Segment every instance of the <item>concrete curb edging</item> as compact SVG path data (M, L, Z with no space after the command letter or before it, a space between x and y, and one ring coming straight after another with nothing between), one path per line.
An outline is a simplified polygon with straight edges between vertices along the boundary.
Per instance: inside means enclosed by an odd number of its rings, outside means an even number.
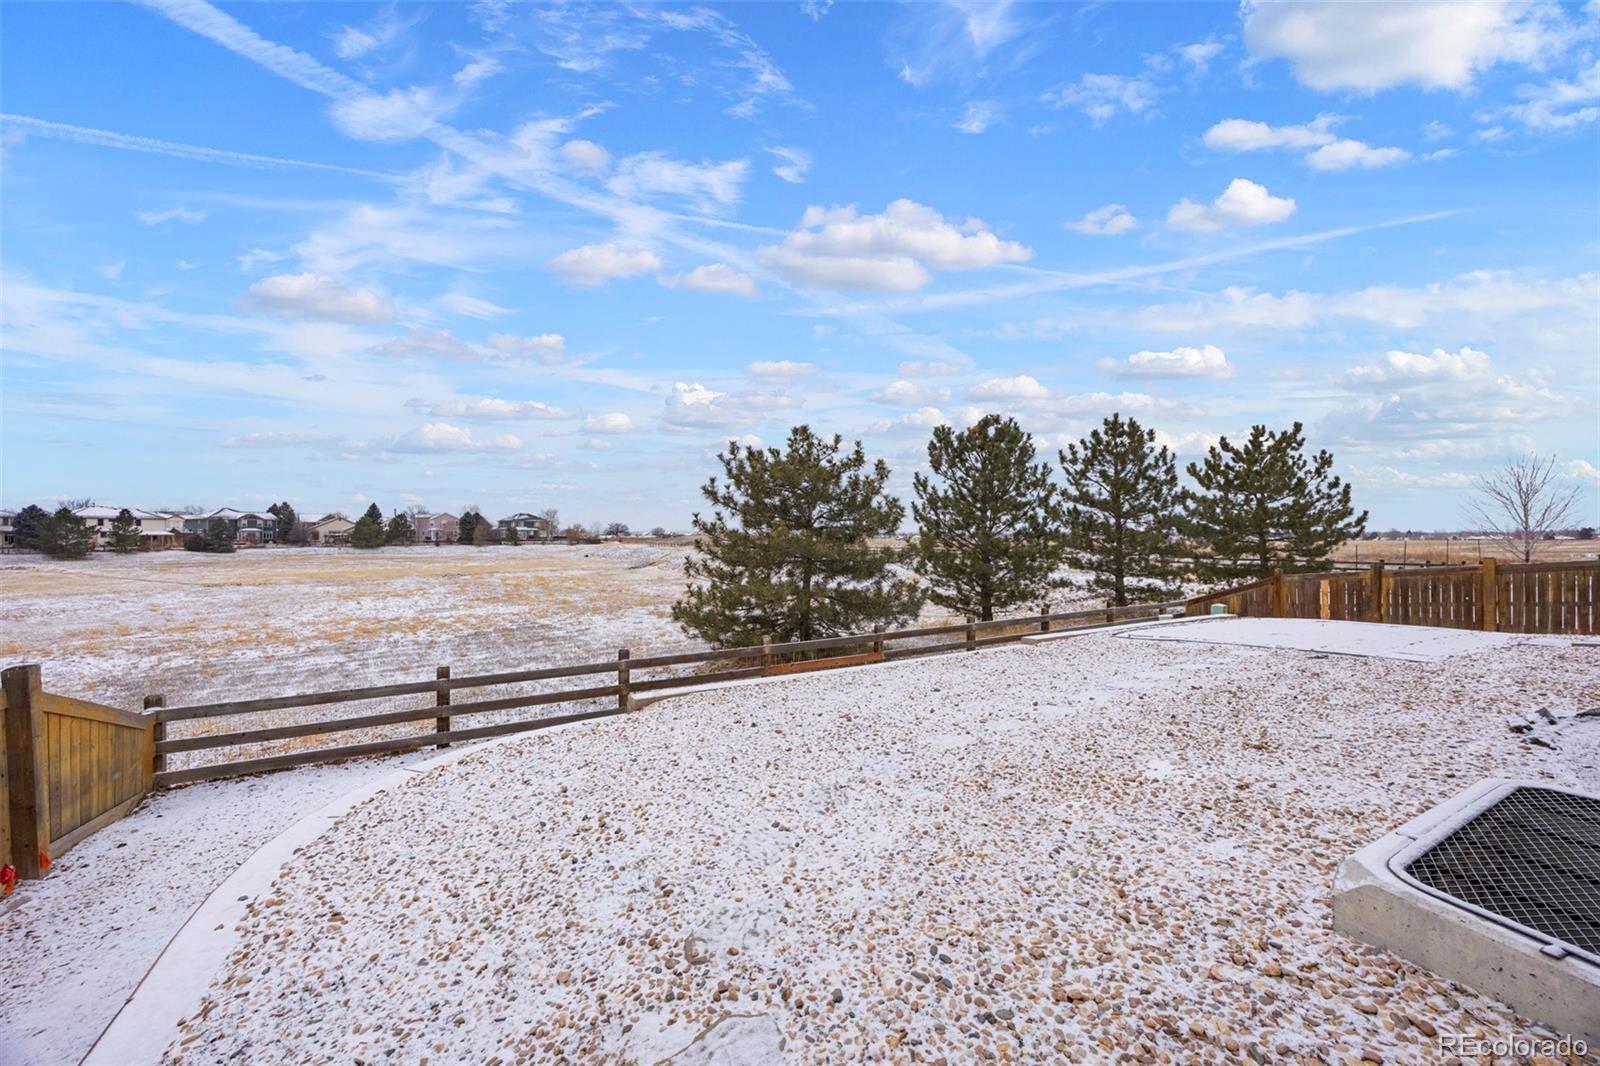
M1511 1006L1514 1010L1562 1033L1600 1048L1600 968L1572 955L1553 952L1530 937L1414 887L1395 873L1391 861L1417 845L1457 827L1518 786L1573 792L1548 782L1489 778L1475 784L1343 860L1335 873L1332 898L1333 928L1339 933L1378 947L1448 979L1459 982Z
M366 800L428 772L510 741L525 739L526 734L512 734L455 750L390 772L354 788L301 818L261 846L206 897L168 942L82 1060L79 1066L122 1066L159 1062L165 1049L178 1034L178 1023L198 1008L218 969L239 940L237 928L252 900L271 887L281 869L299 849L320 837L332 824Z

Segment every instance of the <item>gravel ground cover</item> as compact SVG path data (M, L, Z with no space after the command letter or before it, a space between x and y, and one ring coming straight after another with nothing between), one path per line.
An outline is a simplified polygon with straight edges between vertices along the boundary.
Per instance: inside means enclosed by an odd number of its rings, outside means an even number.
M1501 1005L1330 931L1330 881L1339 859L1485 775L1523 776L1593 789L1600 785L1600 720L1576 715L1600 704L1600 663L1589 646L1511 645L1428 663L1094 636L685 696L622 718L488 748L365 803L300 853L250 909L239 947L167 1052L170 1062L635 1062L1446 1061L1438 1034L1539 1035Z

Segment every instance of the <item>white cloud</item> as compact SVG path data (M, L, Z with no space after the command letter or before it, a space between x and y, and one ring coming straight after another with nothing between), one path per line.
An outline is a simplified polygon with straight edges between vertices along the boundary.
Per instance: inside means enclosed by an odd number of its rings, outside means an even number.
M489 347L500 353L522 359L532 358L537 362L545 365L561 362L565 357L565 338L561 334L551 333L523 336L502 333L490 335L487 342Z
M1159 87L1147 75L1129 76L1086 73L1075 83L1062 84L1045 92L1041 98L1044 103L1055 108L1074 108L1087 115L1096 126L1103 125L1121 111L1134 115L1143 114L1153 106L1160 92Z
M788 360L765 360L748 363L745 369L747 373L755 377L782 380L791 380L812 375L818 370L814 364Z
M993 101L982 100L969 102L962 116L952 125L958 132L974 135L983 133L1000 114L999 105Z
M607 184L609 191L624 198L645 200L663 197L679 199L702 211L721 212L737 204L742 196L742 186L748 175L749 163L743 159L718 163L704 162L697 164L674 159L661 152L646 152L624 158Z
M585 286L596 286L611 280L631 277L659 270L662 264L656 254L646 249L628 249L614 243L603 243L582 246L565 251L554 257L546 266L570 284Z
M1165 447L1176 456L1200 456L1219 443L1221 438L1218 434L1196 431L1177 433L1170 433L1157 428L1155 432L1155 442L1158 447Z
M909 412L896 418L880 420L869 425L868 433L927 432L939 426L950 424L950 419L936 407L926 406Z
M326 275L307 273L270 276L250 286L242 301L247 305L281 317L317 319L359 324L390 322L397 316L394 306L386 296L376 290L349 287Z
M891 382L869 397L876 402L903 407L926 407L946 401L950 398L950 389L942 387L933 386L902 379L898 379Z
M629 433L633 428L633 421L627 414L619 412L613 412L599 415L589 415L584 422L584 430L591 432L614 434Z
M765 416L770 411L798 406L799 401L787 395L775 393L747 393L731 394L710 389L699 383L675 382L664 403L664 421L669 428L714 428L741 429Z
M499 317L509 313L509 309L500 306L490 301L456 290L452 290L439 297L435 302L440 309L452 314L484 320Z
M1208 70L1210 62L1224 49L1223 43L1213 38L1209 37L1202 41L1179 46L1175 50L1182 61L1196 74L1204 74Z
M1237 177L1210 205L1201 205L1184 198L1170 209L1167 218L1167 224L1170 228L1203 232L1214 232L1230 228L1280 223L1288 219L1297 208L1294 199L1275 197L1261 184Z
M506 421L560 419L572 417L567 412L538 401L529 400L515 401L494 397L462 397L439 401L427 401L419 398L408 401L408 407L423 414L438 418L460 418L482 421Z
M941 360L908 360L900 363L897 368L897 373L904 377L931 376L954 376L964 373L971 368L969 363Z
M388 357L412 359L434 359L441 358L459 362L483 362L487 358L485 353L446 330L421 329L375 346L372 350L374 354Z
M658 282L665 287L676 289L680 288L695 292L752 297L756 295L756 286L753 279L722 263L716 263L699 266L685 274L658 276Z
M1534 64L1565 49L1567 21L1555 5L1512 0L1482 0L1468 4L1449 0L1411 0L1401 3L1348 3L1341 0L1245 0L1243 11L1245 46L1255 59L1286 59L1301 83L1322 91L1350 90L1371 92L1409 83L1427 89L1470 89L1477 74L1503 62Z
M1422 132L1424 139L1433 142L1447 139L1452 136L1454 131L1446 124L1437 120L1431 120L1422 127Z
M1341 139L1317 149L1306 157L1307 162L1314 170L1335 171L1355 168L1374 169L1405 161L1412 157L1409 151L1396 147L1374 147L1360 141L1349 139Z
M931 281L930 269L969 270L1030 258L1032 251L1022 244L1000 239L983 222L971 218L959 224L946 221L936 210L905 198L891 202L882 214L861 216L853 206L826 208L815 206L806 209L799 226L781 245L764 247L757 253L762 262L790 282L803 287L838 288L883 291L913 291Z
M1066 228L1085 235L1108 236L1122 234L1136 227L1137 221L1124 205L1119 203L1113 203L1090 211L1081 220L1064 223Z
M1577 480L1583 480L1600 482L1600 469L1583 459L1570 460L1564 464L1564 471L1567 477Z
M772 173L782 180L794 184L803 183L813 160L810 153L796 147L767 147L766 152L778 158L780 162L772 168Z
M1423 475L1399 469L1391 465L1371 467L1350 467L1350 478L1364 487L1376 485L1409 488L1442 488L1465 489L1473 487L1475 480L1472 475L1462 472L1448 472L1432 475Z
M1488 109L1475 116L1481 121L1491 121L1498 118L1511 119L1533 130L1544 132L1568 130L1593 123L1600 118L1600 59L1580 71L1575 81L1555 79L1543 85L1522 85L1516 90L1521 103Z
M1487 353L1463 346L1457 353L1435 348L1431 355L1390 350L1379 363L1352 367L1346 375L1354 383L1391 385L1399 383L1416 383L1442 381L1455 382L1479 381L1492 377L1493 371Z
M140 211L135 213L138 221L147 226L154 226L169 222L196 224L208 218L207 212L178 206L169 209L157 211Z
M1332 143L1336 138L1329 128L1344 120L1338 115L1320 115L1310 123L1275 127L1264 122L1233 118L1220 121L1208 129L1202 139L1207 146L1217 150L1246 151L1281 148L1311 148Z
M428 88L411 87L382 94L371 93L339 99L330 107L330 114L335 124L345 133L355 139L379 142L406 140L422 136L430 131L436 122L453 109L454 104L441 98Z
M801 0L801 9L803 14L814 21L819 21L826 15L833 5L834 0Z
M476 438L470 429L443 422L433 422L425 424L395 438L387 447L392 451L409 452L488 452L521 450L523 444L521 439L509 433L483 438Z
M1577 339L1574 346L1592 345L1593 330L1597 328L1596 306L1600 306L1600 274L1586 273L1563 279L1528 278L1504 271L1476 271L1422 286L1381 285L1343 292L1321 293L1287 290L1281 296L1234 286L1204 300L1146 307L1135 315L1139 327L1185 333L1222 327L1264 329L1308 329L1327 322L1346 320L1363 321L1398 329L1414 329L1431 322L1448 320L1457 328L1469 321L1482 333L1481 325L1540 315L1548 321L1543 325L1520 322L1513 331L1525 339L1570 328Z
M1408 151L1395 147L1375 147L1358 140L1337 138L1331 128L1345 120L1341 116L1325 114L1306 124L1275 127L1263 122L1240 119L1225 119L1213 125L1203 137L1204 144L1214 149L1240 152L1273 149L1306 150L1305 161L1314 169L1325 171L1344 170L1358 167L1370 169L1404 161L1412 157Z
M1125 361L1111 359L1101 360L1101 367L1123 376L1143 378L1200 378L1223 379L1233 376L1235 370L1228 362L1224 351L1215 345L1207 344L1199 347L1185 346L1168 351L1143 350L1129 355Z
M1050 390L1031 376L1020 375L1009 377L998 377L990 378L968 390L968 398L975 400L1001 400L1034 401L1046 399L1051 396Z
M576 139L564 143L559 150L562 160L573 169L594 174L604 173L610 167L611 155L607 150L595 142L584 139Z

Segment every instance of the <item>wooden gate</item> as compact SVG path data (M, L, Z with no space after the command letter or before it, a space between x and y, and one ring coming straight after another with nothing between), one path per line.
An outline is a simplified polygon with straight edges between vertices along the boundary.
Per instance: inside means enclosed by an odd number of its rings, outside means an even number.
M152 785L154 718L42 691L38 665L11 667L0 674L4 693L4 747L6 810L4 814L3 854L23 878L41 877L49 862L98 829L122 817L148 793Z

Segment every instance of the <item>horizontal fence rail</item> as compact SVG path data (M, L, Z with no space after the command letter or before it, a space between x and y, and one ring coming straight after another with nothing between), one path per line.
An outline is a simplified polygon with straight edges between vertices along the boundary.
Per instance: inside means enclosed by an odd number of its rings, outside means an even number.
M411 751L608 717L629 711L638 696L717 683L991 647L1052 630L1141 620L1185 605L1177 602L1070 611L832 636L802 641L636 657L624 649L613 659L526 670L459 676L443 666L431 680L171 707L154 705L153 784L163 787L377 754ZM301 721L249 721L266 713L353 709L379 703L355 714L326 713ZM303 748L292 743L350 733L373 734L375 738ZM581 705L564 713L531 717L507 713L561 705ZM548 684L603 676L606 683L549 688ZM173 766L174 757L195 761L201 754L211 758ZM379 701L410 700L407 706L391 707Z
M1600 632L1600 562L1507 564L1490 559L1474 564L1391 569L1377 563L1359 572L1340 570L1318 573L1284 574L1190 599L1185 610L1188 615L1204 614L1217 603L1241 616L1305 618L1436 626L1498 632L1581 636Z

